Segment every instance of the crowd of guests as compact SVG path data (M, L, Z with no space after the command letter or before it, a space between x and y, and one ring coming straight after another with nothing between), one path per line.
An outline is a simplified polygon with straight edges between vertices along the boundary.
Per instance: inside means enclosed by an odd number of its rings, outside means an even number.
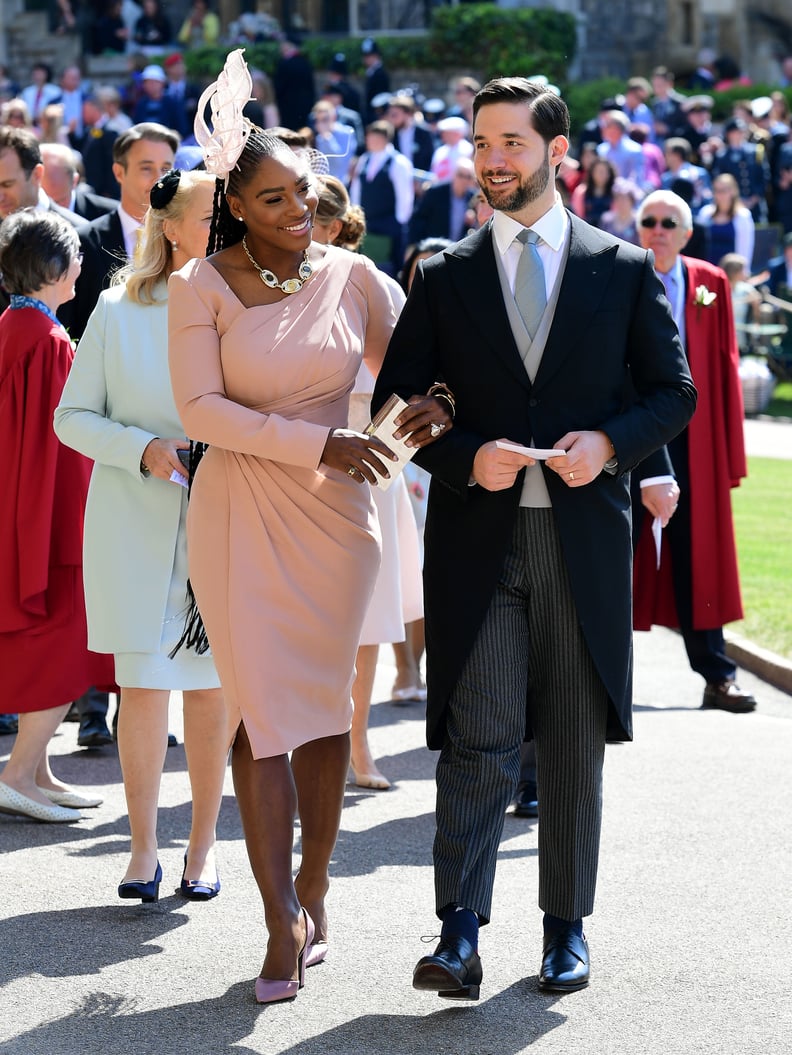
M136 92L81 91L79 69L65 70L57 86L45 66L0 117L0 388L11 411L1 422L17 481L0 542L17 575L0 600L0 653L4 668L27 648L31 670L49 657L52 686L21 679L5 701L19 703L18 737L0 779L0 812L66 823L99 803L56 779L48 763L47 744L75 700L84 747L106 743L107 691L121 694L116 727L133 844L118 896L154 902L162 879L155 828L170 691L182 690L194 812L180 885L185 898L207 901L220 893L214 833L228 750L250 859L270 934L255 997L262 1003L292 998L329 949L325 895L347 778L378 791L390 787L368 748L367 721L378 646L401 643L394 699L424 699L420 536L409 498L421 509L428 483L421 471L390 481L391 450L350 413L398 393L405 399L396 434L446 486L433 489L429 629L439 664L429 685L429 741L441 754L436 860L442 941L417 967L413 985L465 1000L479 996L478 926L488 920L500 823L516 787L529 684L520 627L509 623L492 553L518 567L532 551L544 555L533 569L548 635L535 645L542 672L529 694L538 755L523 758L521 778L542 816L546 866L543 988L569 992L589 983L582 917L591 913L599 831L598 792L605 738L630 739L630 553L637 547L636 626L679 625L691 666L705 679L703 706L744 714L756 706L724 650L722 625L742 616L728 492L745 474L736 345L727 275L714 265L731 258L733 281L751 286L756 224L785 217L781 178L792 144L780 101L758 99L718 130L707 124L711 96L677 97L669 70L630 80L570 146L567 107L545 79L456 80L452 100L424 100L416 89L393 91L375 40L363 41L364 82L351 82L345 55L336 55L320 92L298 40L285 37L271 80L230 53L223 76L205 91L188 81L181 51L143 67ZM594 372L587 343L564 337L577 355L574 392L556 371L558 415L529 424L525 402L558 326L576 314L578 285L604 246L612 247L617 277L590 311L610 360ZM500 302L507 360L484 369L468 338L481 306ZM497 759L482 746L479 679L493 679L504 708ZM216 37L218 20L197 0L178 37L186 47ZM546 463L479 438L491 434L563 449ZM25 471L33 449L49 458L47 505ZM461 879L455 842L482 838L478 864ZM146 40L171 31L157 2L145 0ZM512 673L497 673L492 644L504 632L516 658ZM702 485L703 449L715 435L723 471ZM568 556L582 515L590 526L591 561ZM524 260L538 257L540 295L526 308ZM558 805L572 794L586 804L584 824L568 826ZM431 304L457 302L456 264L470 294L456 312L433 312ZM293 825L300 815L303 864L292 877ZM635 538L622 516L633 468ZM519 150L536 140L547 165L531 167ZM108 10L108 39L122 34L118 2ZM19 523L40 543L20 560ZM580 895L563 860L585 861ZM629 358L637 402L622 405ZM721 546L701 556L717 514ZM708 398L693 422L695 384ZM473 594L461 572L476 564ZM605 620L602 597L620 598ZM581 732L573 753L564 730Z

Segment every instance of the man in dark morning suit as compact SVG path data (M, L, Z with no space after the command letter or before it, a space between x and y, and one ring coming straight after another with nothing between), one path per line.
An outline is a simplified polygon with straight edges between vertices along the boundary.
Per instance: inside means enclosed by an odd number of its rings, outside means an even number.
M103 289L108 287L112 273L127 261L134 251L137 233L148 209L150 188L159 177L171 169L180 140L175 131L153 122L144 122L133 126L115 139L113 146L113 173L120 188L120 201L117 210L98 217L82 229L80 238L83 255L82 272L76 284L74 299L61 306L58 313L74 339L79 339Z
M408 244L415 244L429 237L450 238L453 242L462 238L473 224L469 215L470 203L476 189L475 172L472 161L467 158L458 158L451 181L430 186L418 200L409 225L408 234Z
M545 914L540 988L564 993L587 986L591 969L581 919L592 912L599 850L602 766L606 739L631 739L632 612L629 471L686 425L697 399L679 339L649 254L591 227L563 209L553 178L568 149L569 116L565 103L550 90L521 78L504 78L486 84L475 97L475 172L495 215L483 228L420 265L377 380L372 407L375 412L393 391L407 397L442 382L455 405L454 427L416 458L432 475L426 524L424 572L428 683L427 741L439 753L434 854L436 910L442 924L440 944L414 968L413 986L452 998L477 999L482 975L477 929L490 919L496 859L505 814L519 777L521 743L526 735L535 739L541 812L539 827L539 903ZM498 447L497 440L567 452L542 461ZM515 912L515 940L526 926L522 905Z
M705 679L702 707L747 714L755 709L756 699L736 684L736 665L726 652L722 625L743 617L730 493L746 475L742 393L738 370L739 359L729 281L724 271L706 262L681 255L693 228L688 203L668 190L659 190L645 197L636 216L642 245L653 252L656 270L665 287L700 398L693 419L667 446L679 492L678 506L662 534L659 567L644 492L635 494L639 481L662 478L655 453L633 473L636 546L635 561L634 627L645 631L655 624L680 628L691 668Z

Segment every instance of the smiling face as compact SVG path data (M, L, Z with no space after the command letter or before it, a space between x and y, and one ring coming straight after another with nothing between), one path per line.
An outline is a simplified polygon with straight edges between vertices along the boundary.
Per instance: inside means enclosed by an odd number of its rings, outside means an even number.
M542 215L553 205L555 198L555 171L568 150L568 141L563 135L555 136L548 144L533 127L529 106L525 104L497 103L481 107L477 115L474 136L474 160L476 176L489 204L496 210L506 212L527 225Z
M318 196L305 161L289 150L275 156L263 158L256 167L250 179L236 194L228 193L227 200L234 217L243 217L247 227L249 244L274 251L287 252L305 249L311 243L313 219L318 203Z

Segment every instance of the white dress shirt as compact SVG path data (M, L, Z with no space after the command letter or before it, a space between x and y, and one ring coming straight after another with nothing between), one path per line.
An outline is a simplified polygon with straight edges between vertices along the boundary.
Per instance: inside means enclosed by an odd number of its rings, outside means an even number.
M561 200L558 196L553 206L536 222L531 227L540 237L537 249L543 264L546 294L549 299L563 261L569 219ZM496 249L501 257L510 288L514 292L517 268L523 247L516 236L526 228L506 213L495 211L492 221L493 237Z
M370 183L390 158L389 176L394 188L395 198L395 217L399 224L407 224L412 216L414 205L414 169L410 160L396 151L391 143L384 150L364 153L358 162L350 189L350 198L353 204L361 204L360 173L365 163L365 177Z

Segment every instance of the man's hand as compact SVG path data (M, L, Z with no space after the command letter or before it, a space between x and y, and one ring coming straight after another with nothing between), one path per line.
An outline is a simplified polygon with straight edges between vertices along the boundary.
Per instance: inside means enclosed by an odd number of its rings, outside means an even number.
M513 485L519 471L524 467L534 465L536 461L529 457L498 448L495 441L491 441L479 448L475 456L473 467L473 481L490 492L507 489Z
M664 528L677 509L680 490L676 481L653 484L641 488L641 499L643 505L653 517L659 517Z
M566 450L566 455L548 459L546 463L549 468L558 474L568 487L580 487L590 483L602 472L604 465L614 456L613 446L608 436L603 431L582 431L578 432L568 432L552 446Z

